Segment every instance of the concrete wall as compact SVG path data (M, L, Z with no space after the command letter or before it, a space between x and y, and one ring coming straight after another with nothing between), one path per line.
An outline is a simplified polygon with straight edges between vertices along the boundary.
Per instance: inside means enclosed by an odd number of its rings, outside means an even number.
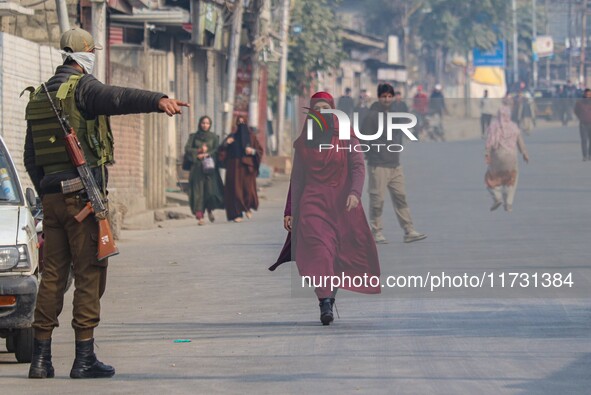
M165 191L167 187L167 165L169 162L168 135L174 133L174 129L169 130L169 123L166 115L155 113L146 115L145 142L145 148L146 156L144 161L145 169L145 180L144 187L147 203L147 207L152 209L163 207L166 202ZM166 52L154 51L150 51L145 58L145 67L146 87L151 90L165 93L168 89L168 61Z
M28 92L19 98L20 93L28 86L38 86L52 76L56 67L62 63L61 56L56 49L34 43L30 41L4 33L0 33L0 133L8 146L22 181L27 186L33 186L24 169L23 158L24 142L26 130L25 111L28 100Z
M50 45L55 47L59 46L60 33L56 9L56 2L53 0L48 0L43 3L30 7L26 3L37 3L36 1L32 2L20 2L22 5L35 11L34 16L9 16L4 18L8 23L4 22L4 26L8 25L4 32L41 44ZM66 0L71 27L75 27L78 3L78 0Z
M109 198L119 205L120 210L125 214L131 215L145 210L144 181L145 168L144 163L145 116L141 114L128 115L111 117L111 122L115 143L115 164L109 168L109 189L113 195ZM140 69L116 63L111 63L111 84L115 85L136 88L143 88L144 75Z
M28 86L37 86L51 77L56 67L62 63L61 56L55 48L37 44L27 40L0 32L0 133L8 146L22 180L27 187L32 185L25 171L23 161L23 151L26 128L24 116L28 98L28 93L19 98L19 94ZM165 187L161 185L162 181L157 185L146 178L145 159L146 115L136 115L116 116L111 118L115 142L115 165L109 168L111 199L124 214L133 214L146 209L145 185L153 185L161 194L157 204L161 206ZM144 69L117 63L111 63L111 73L112 85L116 85L146 89ZM160 114L157 129L163 132L164 139L168 138L166 117ZM167 154L163 154L159 160L165 163ZM157 170L156 174L164 174L164 170ZM165 176L161 175L159 179L164 180Z

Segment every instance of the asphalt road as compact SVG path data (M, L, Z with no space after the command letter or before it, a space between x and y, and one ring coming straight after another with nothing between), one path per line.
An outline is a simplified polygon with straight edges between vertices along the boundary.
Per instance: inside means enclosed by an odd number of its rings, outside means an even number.
M56 378L51 380L27 380L28 365L17 364L0 344L0 393L5 394L213 394L217 393L296 394L304 393L489 394L586 394L591 386L591 317L589 239L591 232L591 162L582 162L577 128L545 128L526 138L531 164L520 164L520 180L513 213L489 211L491 200L483 185L484 149L482 140L450 143L420 143L407 146L403 157L409 203L417 229L429 235L425 241L405 245L389 200L384 214L388 244L379 246L383 275L485 273L498 280L502 273L544 273L570 274L574 286L523 288L519 286L440 289L384 288L381 296L362 296L341 291L336 299L340 315L330 327L320 326L317 302L310 290L301 291L291 263L272 273L266 269L275 259L285 238L281 219L287 183L279 180L267 190L254 219L240 224L226 224L221 211L215 224L199 227L194 220L166 221L161 228L142 231L125 231L119 245L121 254L110 261L108 290L102 301L102 322L96 333L98 358L118 369L114 379L74 381L68 377L74 353L73 332L70 327L72 290L68 293L60 327L55 331L53 354ZM180 338L191 342L175 343Z

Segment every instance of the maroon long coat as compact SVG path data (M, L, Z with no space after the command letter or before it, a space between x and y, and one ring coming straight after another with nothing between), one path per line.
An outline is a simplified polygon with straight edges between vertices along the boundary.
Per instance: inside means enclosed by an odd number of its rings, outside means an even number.
M295 151L293 171L284 214L293 217L293 230L289 234L278 260L269 270L273 271L284 262L295 260L300 276L365 276L380 276L380 269L377 251L362 205L348 212L346 210L346 202L349 195L353 194L361 201L365 172L364 160L361 153L334 150L319 152L318 148L307 148L303 135L294 144ZM341 288L357 292L374 294L382 292L380 287L363 287L345 286ZM337 132L334 132L331 144L345 147L359 143L354 138L349 141L339 140ZM330 296L330 289L316 289L319 298Z
M224 194L224 201L226 209L227 219L230 221L243 216L243 212L251 210L257 210L259 205L256 182L256 177L258 176L263 150L254 133L248 131L249 141L248 145L256 150L255 156L245 156L237 158L233 158L227 153L228 149L227 138L219 149L226 170Z

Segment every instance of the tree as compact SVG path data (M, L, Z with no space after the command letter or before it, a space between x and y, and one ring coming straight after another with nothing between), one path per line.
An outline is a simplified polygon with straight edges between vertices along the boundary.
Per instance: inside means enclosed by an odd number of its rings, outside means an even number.
M517 13L518 48L520 58L519 60L526 64L530 65L533 60L533 53L532 40L533 42L532 29L533 17L532 13L531 0L526 2L522 1L520 5L518 2ZM544 27L546 23L546 17L541 6L536 9L536 22L538 35L544 31ZM509 53L509 57L513 56Z
M312 76L317 72L338 68L343 57L342 44L339 35L339 27L334 10L339 4L340 0L296 0L291 13L290 30L288 76L288 92L295 94L300 94L304 88L308 87Z
M510 2L506 0L482 0L476 1L454 0L426 0L426 5L430 11L418 14L413 18L413 22L418 24L418 32L424 44L432 48L441 48L446 50L463 54L475 48L486 50L491 49L503 35L503 30L510 26Z
M384 38L391 35L403 36L403 19L405 14L417 4L421 2L409 0L372 0L364 4L364 9L366 25L366 30L371 34Z
M305 88L309 88L310 83L316 72L329 70L338 67L344 55L339 34L339 28L334 10L339 4L341 0L292 0L292 6L290 22L287 89L288 94L298 95L302 94ZM278 87L279 71L278 63L272 61L268 66L268 87ZM277 103L277 90L271 88L268 92L268 98L270 105L274 108ZM280 11L279 2L273 2L275 10ZM276 24L275 29L280 31L280 26ZM274 19L279 20L278 16Z

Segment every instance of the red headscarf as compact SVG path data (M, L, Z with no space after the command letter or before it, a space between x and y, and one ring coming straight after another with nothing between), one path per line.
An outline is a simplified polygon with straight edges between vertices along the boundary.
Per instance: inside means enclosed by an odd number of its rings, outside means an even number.
M334 99L328 92L321 91L317 92L311 97L309 106L313 109L315 105L319 102L323 101L329 104L332 109L336 108L335 104ZM297 148L297 146L303 147L303 145L306 141L307 131L307 125L305 122L301 133L294 143L294 148ZM333 116L333 134L338 134L338 118L333 115L327 114L324 116Z
M319 150L318 146L311 147L307 146L307 126L304 124L301 134L294 144L295 151L298 151L301 159L301 165L305 164L307 171L314 173L316 178L322 182L329 183L340 178L342 171L341 163L342 164L347 162L347 151L343 149L331 149ZM333 117L333 130L325 132L329 138L326 142L334 146L347 147L351 144L356 144L352 141L339 139L339 128L338 119L335 115L329 114L324 115ZM320 101L325 101L334 109L334 99L328 92L317 92L310 98L310 106L311 108Z
M316 92L311 98L310 103L310 107L314 108L314 105L320 101L324 101L328 103L331 107L333 110L336 106L335 105L334 99L329 93L322 91L318 92Z

